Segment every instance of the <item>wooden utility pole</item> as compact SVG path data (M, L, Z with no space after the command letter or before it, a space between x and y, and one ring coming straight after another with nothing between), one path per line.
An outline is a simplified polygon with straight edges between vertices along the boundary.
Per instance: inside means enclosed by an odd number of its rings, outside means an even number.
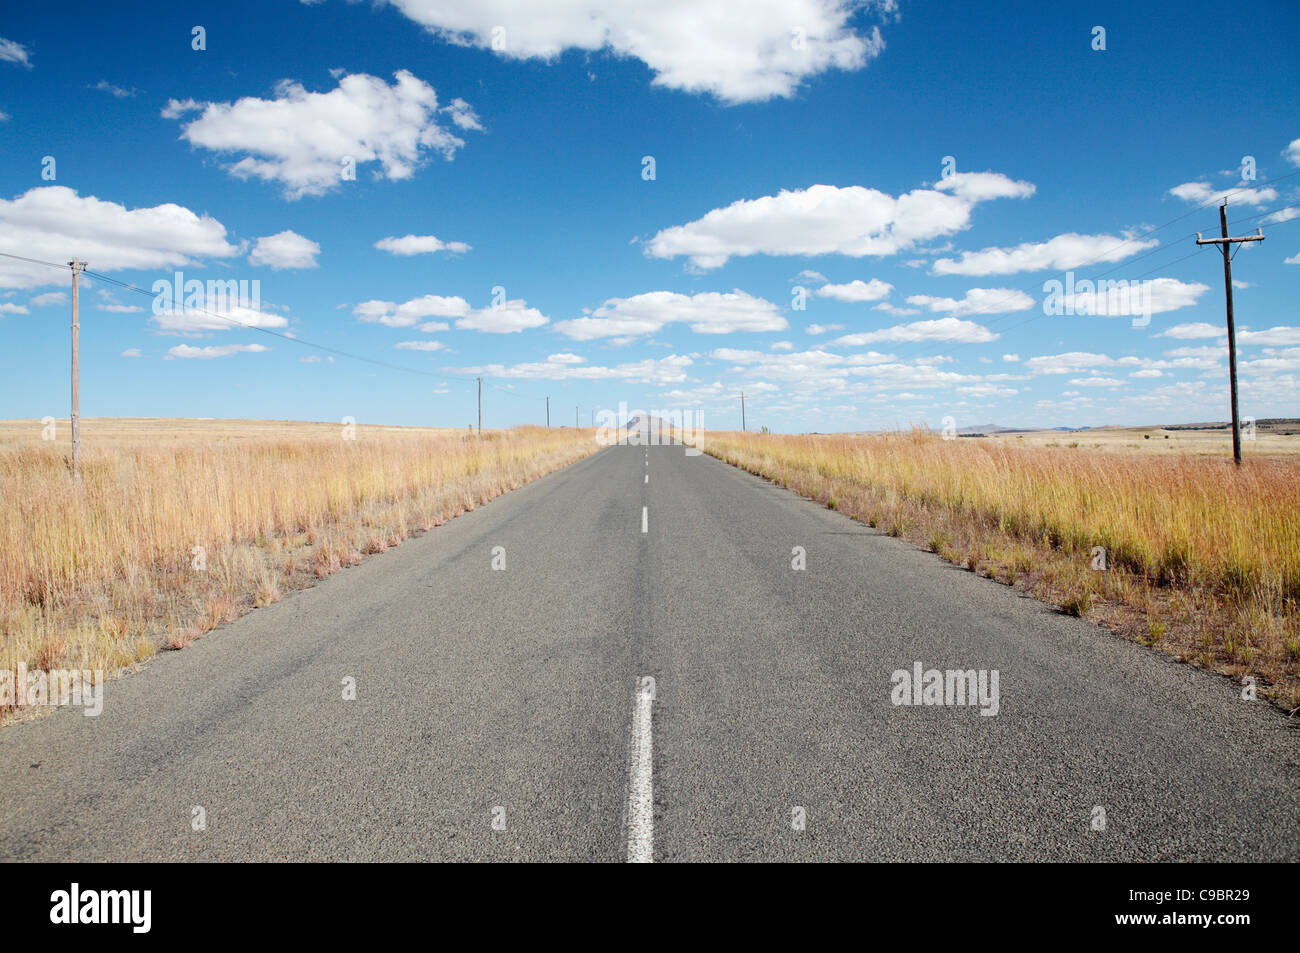
M478 434L481 439L482 415L482 404L481 400L482 394L482 377L477 377L478 391Z
M580 425L579 422L579 407L575 405L575 429L578 429Z
M746 431L745 416L745 397L742 390L740 395L742 407L742 432Z
M1226 199L1220 208L1221 238L1204 240L1199 231L1197 235L1197 245L1220 244L1223 258L1226 302L1226 316L1229 352L1231 406L1234 458L1236 465L1240 466L1242 461L1238 401L1238 392L1232 276L1231 269L1231 246L1236 243L1260 241L1265 239L1259 227L1255 236L1229 237L1226 216Z
M79 274L86 268L86 263L78 258L68 262L72 272L71 325L71 408L70 419L71 427L72 467L75 478L79 483L81 479L80 462L81 441L80 436L79 387Z
M549 430L550 425L549 418L549 397L546 397L546 425Z

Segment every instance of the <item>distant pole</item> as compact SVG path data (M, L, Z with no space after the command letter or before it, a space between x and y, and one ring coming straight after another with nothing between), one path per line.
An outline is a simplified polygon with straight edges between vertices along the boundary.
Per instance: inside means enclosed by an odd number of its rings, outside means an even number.
M746 431L745 416L745 397L742 391L740 395L741 399L742 409L742 432Z
M546 398L546 425L548 429L550 426L549 415L549 397Z
M580 427L579 420L579 407L575 405L575 429L578 429Z
M1197 233L1197 245L1220 244L1223 258L1226 302L1226 316L1229 351L1231 405L1234 461L1239 467L1242 462L1240 428L1239 420L1233 292L1231 268L1231 246L1236 243L1261 241L1265 239L1259 227L1255 236L1229 237L1226 216L1226 199L1220 208L1221 238L1205 240Z
M482 377L477 377L478 389L478 434L481 438L482 418Z
M68 262L72 272L71 327L71 418L72 466L75 478L79 483L81 479L80 460L81 443L80 436L79 384L79 274L85 269L86 263L78 258Z

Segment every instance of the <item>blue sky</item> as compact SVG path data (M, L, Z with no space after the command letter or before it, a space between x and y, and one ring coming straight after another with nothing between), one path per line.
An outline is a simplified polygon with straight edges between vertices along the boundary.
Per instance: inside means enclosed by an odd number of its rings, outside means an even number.
M1243 414L1266 418L1300 413L1300 82L1300 5L1262 1L1232 20L1210 2L968 5L797 0L661 2L641 9L602 2L228 0L163 11L144 3L10 7L0 23L0 252L61 263L79 255L93 272L152 291L161 278L258 281L259 300L214 319L93 278L83 281L81 315L83 415L253 417L463 426L475 418L475 376L483 375L485 426L543 422L547 395L557 425L615 406L701 411L706 427L737 427L743 389L749 425L788 431L873 429L922 423L1076 426L1227 419L1222 261L1189 234L1218 234L1217 194L1228 190L1233 235L1263 227L1268 240L1242 248L1234 264ZM0 418L67 414L68 272L0 257ZM1078 280L1134 281L1132 289L1096 300ZM1084 291L1051 314L1051 279Z

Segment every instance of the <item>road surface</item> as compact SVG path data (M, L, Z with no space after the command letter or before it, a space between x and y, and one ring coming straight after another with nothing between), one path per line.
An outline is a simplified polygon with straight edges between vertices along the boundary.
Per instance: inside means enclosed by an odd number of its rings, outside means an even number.
M1232 682L1176 663L705 456L687 457L681 447L612 447L259 611L108 685L99 718L68 709L0 731L0 857L9 860L599 860L1295 860L1300 858L1300 784L1295 723L1262 702L1244 702ZM928 668L998 672L998 714L968 705L895 705L892 672ZM356 700L344 700L343 680L355 678Z

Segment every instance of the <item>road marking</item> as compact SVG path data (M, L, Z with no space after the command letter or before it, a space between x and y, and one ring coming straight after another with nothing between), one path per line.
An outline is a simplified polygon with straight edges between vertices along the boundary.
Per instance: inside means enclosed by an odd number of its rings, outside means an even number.
M648 472L645 476L644 482L647 484L648 484Z
M632 752L627 813L627 828L628 842L627 859L629 863L653 863L653 790L652 707L655 691L655 683L652 677L642 677L639 681L634 705L632 731Z
M641 525L641 532L644 534L648 532L648 507L643 506Z

